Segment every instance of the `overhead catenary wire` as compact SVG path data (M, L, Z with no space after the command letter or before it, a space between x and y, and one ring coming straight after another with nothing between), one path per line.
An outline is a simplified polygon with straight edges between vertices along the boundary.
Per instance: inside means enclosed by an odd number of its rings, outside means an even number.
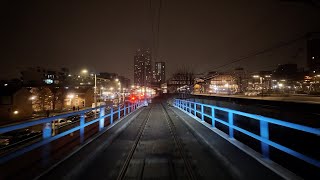
M151 18L151 31L152 37L151 37L153 53L152 51L152 59L157 60L158 58L159 52L158 54L159 49L160 39L160 28L161 16L162 0L159 0L159 4L154 4L155 8L153 6L152 0L150 0L149 3L150 12Z
M214 71L238 62L244 61L256 56L270 52L275 50L292 44L298 41L306 38L308 36L305 34L300 36L299 36L296 38L292 39L288 41L277 43L276 45L254 52L242 57L234 59L230 61L229 62L219 66L212 69L210 69L210 71Z
M161 16L162 0L160 0L160 3L158 8L158 12L157 25L157 30L155 46L156 46L155 53L155 60L158 60L159 51L160 41L160 30Z

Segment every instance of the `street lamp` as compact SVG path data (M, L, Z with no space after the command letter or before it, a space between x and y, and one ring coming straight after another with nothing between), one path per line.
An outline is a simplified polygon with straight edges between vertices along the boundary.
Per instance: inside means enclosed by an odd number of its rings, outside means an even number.
M98 106L97 105L97 100L96 96L97 90L96 91L97 87L96 85L97 85L96 81L97 83L97 77L95 72L94 74L94 107ZM88 70L84 69L81 71L81 73L86 74L88 73Z
M36 98L36 96L32 96L28 99L33 100L37 99Z
M121 91L121 83L118 78L114 80L117 82L118 82L119 88L118 89L120 94L119 98L119 102L120 104L122 94Z

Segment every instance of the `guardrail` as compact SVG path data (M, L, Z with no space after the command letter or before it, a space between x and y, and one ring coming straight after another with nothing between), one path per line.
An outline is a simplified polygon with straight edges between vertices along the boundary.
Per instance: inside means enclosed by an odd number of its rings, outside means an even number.
M107 126L104 125L105 118L110 117L110 122L109 127L114 123L114 116L116 113L119 120L121 117L121 112L123 112L123 117L139 108L143 105L143 102L138 102L136 103L128 103L127 107L125 103L122 109L120 105L117 109L111 108L109 113L105 115L106 106L101 106L97 107L69 113L62 114L50 117L37 120L33 120L17 124L5 126L0 127L0 134L13 131L30 127L43 124L42 136L42 140L41 140L30 145L17 150L13 152L0 157L0 165L12 159L39 147L79 130L80 142L82 143L84 140L84 128L95 123L99 122L99 131L104 130ZM79 125L75 127L55 135L52 135L52 122L58 119L70 117L70 116L80 115L80 120ZM99 111L99 117L88 122L85 122L85 113L92 111Z
M271 146L286 153L291 155L304 161L317 167L320 167L320 161L298 152L294 150L284 146L269 139L269 124L279 125L283 127L298 130L303 132L312 134L320 136L320 129L310 127L292 123L283 121L276 119L254 114L239 111L207 104L198 103L196 102L178 99L175 99L174 106L178 108L188 114L200 121L205 122L204 119L206 117L211 119L211 125L214 129L216 121L228 127L229 133L229 138L234 138L234 129L250 137L260 141L261 145L262 157L269 159L269 146ZM235 125L234 122L234 115L238 115L250 118L256 120L260 122L259 126L260 128L260 134L258 135ZM227 122L220 119L215 116L215 110L219 110L228 113L228 118ZM211 109L211 114L206 114L203 108L207 108ZM196 115L200 113L200 118ZM198 109L199 106L200 112Z

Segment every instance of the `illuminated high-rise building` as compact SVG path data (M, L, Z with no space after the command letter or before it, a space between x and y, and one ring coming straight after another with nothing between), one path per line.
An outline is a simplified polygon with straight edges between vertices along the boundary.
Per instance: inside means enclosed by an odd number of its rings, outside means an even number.
M165 62L155 62L155 81L159 83L164 83L165 81Z
M140 86L144 86L144 85L148 86L151 84L152 78L152 73L151 56L151 52L149 48L141 48L136 51L136 55L134 57L134 84Z

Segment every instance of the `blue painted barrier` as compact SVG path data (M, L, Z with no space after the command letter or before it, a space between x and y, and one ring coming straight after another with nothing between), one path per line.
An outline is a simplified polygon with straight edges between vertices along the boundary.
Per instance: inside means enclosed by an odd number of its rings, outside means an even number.
M112 125L114 120L114 114L118 112L118 119L122 118L121 117L121 112L124 111L123 115L129 114L142 106L143 105L139 102L135 103L130 103L122 108L120 106L116 112L112 107L109 113L105 115L106 106L100 106L95 108L91 108L79 111L68 113L58 115L46 118L24 122L22 123L5 126L0 127L0 134L17 130L27 128L32 126L39 125L43 124L42 140L41 140L30 145L17 150L13 152L0 157L0 165L12 159L46 144L79 130L80 138L80 142L84 142L84 128L95 123L99 123L99 132L106 128L104 122L104 118L110 117L110 125ZM65 118L76 115L80 115L79 125L56 135L52 136L52 123L56 120L61 118ZM99 117L88 122L85 122L85 113L93 111L97 111L95 110L99 110ZM129 113L124 112L129 111Z
M317 167L320 167L320 161L303 154L270 140L269 137L269 124L275 124L287 128L298 130L303 132L320 136L320 129L315 128L301 125L280 120L259 115L239 111L207 104L198 103L196 102L183 100L179 99L175 99L174 106L198 120L205 123L204 117L210 118L212 122L211 125L214 129L216 121L228 127L229 129L229 138L234 138L234 130L238 131L248 136L257 140L261 142L262 157L269 159L269 146L271 146L304 161ZM259 126L260 128L260 135L255 134L249 131L235 125L234 122L234 115L238 115L250 118L256 120L260 122ZM216 117L215 114L215 110L219 110L228 113L228 118L227 122ZM204 111L204 107L211 109L211 114L206 114ZM197 110L197 106L200 106L200 111ZM200 118L198 118L197 113L200 114ZM193 107L193 109L190 108Z

